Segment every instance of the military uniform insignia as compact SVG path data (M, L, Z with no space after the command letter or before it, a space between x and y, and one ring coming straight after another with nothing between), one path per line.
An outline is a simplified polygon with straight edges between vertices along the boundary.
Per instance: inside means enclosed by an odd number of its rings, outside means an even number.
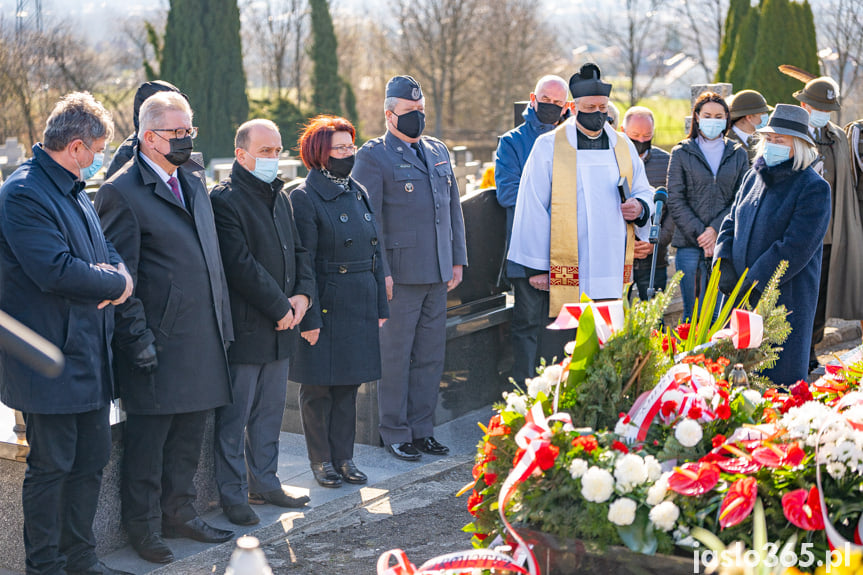
M405 185L405 191L409 193L413 192L414 190L414 186L411 182L407 182Z

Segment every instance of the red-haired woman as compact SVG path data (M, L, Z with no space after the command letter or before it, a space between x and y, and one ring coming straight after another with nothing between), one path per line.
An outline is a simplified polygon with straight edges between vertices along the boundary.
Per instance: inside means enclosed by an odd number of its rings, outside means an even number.
M300 156L309 171L306 181L291 193L294 216L302 243L309 251L316 270L317 295L300 326L302 339L290 369L290 379L300 383L300 409L309 458L316 482L325 487L339 487L343 483L364 484L368 477L358 469L352 460L356 425L356 397L360 384L380 378L379 328L388 316L388 306L376 224L365 189L350 177L355 155L355 129L349 121L339 117L321 115L310 121L299 141Z

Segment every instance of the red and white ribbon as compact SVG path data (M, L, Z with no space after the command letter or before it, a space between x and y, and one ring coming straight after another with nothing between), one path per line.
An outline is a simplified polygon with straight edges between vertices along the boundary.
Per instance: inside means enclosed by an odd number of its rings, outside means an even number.
M582 314L588 306L592 309L598 337L600 344L604 344L613 333L623 327L624 321L623 300L616 300L612 301L579 303L563 305L560 312L554 322L547 329L560 330L576 329Z
M526 570L515 563L511 557L490 549L476 549L446 554L431 559L423 564L417 569L408 559L404 551L400 549L393 549L382 554L379 558L377 565L377 575L460 575L468 571L481 570L500 570L522 574L527 574ZM395 558L397 564L390 566L390 558Z
M714 334L712 341L723 339L731 338L735 348L740 349L758 348L761 344L763 339L763 318L757 313L739 309L734 309L731 315L730 327L719 331Z
M551 431L548 423L555 421L563 421L565 430L573 430L570 417L567 413L557 413L545 418L541 403L537 402L526 416L526 423L516 435L515 439L518 446L526 450L519 462L507 477L499 493L498 504L500 518L517 543L514 555L522 554L526 557L528 570L531 575L539 575L540 571L537 560L530 548L523 539L515 530L505 516L506 506L519 484L529 477L538 468L537 454L540 449L547 448L551 445Z

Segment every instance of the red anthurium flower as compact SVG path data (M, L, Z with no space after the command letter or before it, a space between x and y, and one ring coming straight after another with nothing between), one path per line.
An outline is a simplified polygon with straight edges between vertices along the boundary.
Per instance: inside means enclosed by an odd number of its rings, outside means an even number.
M825 526L823 520L818 490L816 486L812 486L810 490L800 489L787 493L782 498L782 505L785 516L790 522L799 528L806 530L823 530Z
M483 496L475 490L473 490L467 501L467 508L471 515L476 516L477 514L477 506L481 505L483 501Z
M800 447L799 443L795 443L778 445L770 443L765 443L764 446L754 450L752 453L753 458L762 465L773 468L786 467L795 467L800 464L806 454L804 450Z
M669 488L680 494L688 496L699 496L713 489L720 479L720 470L715 464L708 462L701 463L687 463L680 467L676 467L673 474L669 477L668 482Z
M719 521L721 528L731 527L740 523L749 516L754 506L757 495L757 481L754 477L748 476L734 482L729 489L721 505L720 512Z
M584 436L580 436L573 439L572 442L573 447L582 447L586 453L591 453L598 448L598 443L594 435L586 435Z
M536 460L540 468L544 471L553 468L555 460L559 454L559 448L549 443L544 442L536 452Z
M680 339L684 340L688 339L688 337L691 326L688 322L677 326L676 329L677 334Z
M758 462L751 458L743 457L737 458L725 458L716 462L722 471L732 474L751 474L760 470L763 466Z
M625 444L619 441L614 441L612 444L612 448L615 450L625 454L628 454L630 450L629 449Z
M723 435L722 434L718 434L712 438L712 444L713 448L717 448L724 444L727 438Z

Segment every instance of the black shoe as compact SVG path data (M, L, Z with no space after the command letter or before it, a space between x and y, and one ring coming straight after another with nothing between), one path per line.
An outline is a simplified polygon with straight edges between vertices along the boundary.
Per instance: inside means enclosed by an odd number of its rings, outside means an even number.
M281 488L273 491L258 493L249 493L248 499L251 504L261 505L266 503L280 507L287 508L300 508L310 501L309 496L302 496L296 497L290 496Z
M412 443L408 442L402 442L404 443L387 444L385 449L397 458L408 461L416 461L420 460L421 456L420 452L416 449Z
M352 460L345 460L337 463L337 468L338 472L345 481L352 484L364 484L368 482L368 477L358 469Z
M419 451L433 455L447 455L449 452L449 448L441 444L432 436L422 438L414 439L413 444Z
M239 504L223 506L223 510L229 521L234 524L246 526L258 524L260 519L247 503L241 503Z
M816 359L811 359L808 365L808 369L809 373L810 373L814 371L820 367L820 362Z
M175 560L172 552L165 542L160 534L156 533L150 533L142 537L135 537L130 534L130 543L133 548L141 558L149 562L166 564Z
M131 573L112 568L106 565L100 560L89 568L82 570L66 570L67 575L134 575Z
M234 535L233 531L216 528L208 524L199 517L196 517L187 522L179 524L169 524L163 523L163 534L165 538L186 538L206 543L222 543L231 540Z
M311 463L311 468L315 479L322 487L335 488L341 487L342 483L342 479L340 474L336 470L331 462L323 462L321 463Z

